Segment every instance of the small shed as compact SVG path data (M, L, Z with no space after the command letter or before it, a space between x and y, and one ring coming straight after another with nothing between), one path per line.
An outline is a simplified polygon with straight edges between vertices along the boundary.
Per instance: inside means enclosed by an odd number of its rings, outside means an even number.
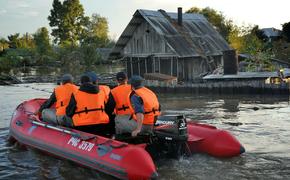
M123 32L109 55L109 59L120 60L124 61L126 65L126 69L129 77L133 75L140 75L144 77L144 73L159 73L177 77L180 81L191 81L200 78L204 75L212 72L219 67L223 67L224 74L235 74L237 71L237 60L235 52L202 14L183 14L181 8L178 8L178 13L170 13L163 10L153 11L140 9L135 12L131 20Z

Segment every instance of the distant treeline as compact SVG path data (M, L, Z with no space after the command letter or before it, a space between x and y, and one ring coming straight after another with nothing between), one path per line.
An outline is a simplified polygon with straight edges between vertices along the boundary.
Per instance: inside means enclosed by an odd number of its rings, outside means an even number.
M89 17L84 15L84 9L78 0L66 0L62 1L58 0L54 0L52 4L52 8L48 17L50 27L52 30L50 37L47 27L42 27L32 34L27 33L22 35L18 33L9 35L6 40L5 38L0 39L0 72L8 73L13 68L28 66L69 66L73 64L74 67L83 66L89 68L93 65L97 64L104 63L101 55L98 53L97 48L109 48L113 46L115 42L109 38L108 31L108 22L106 18L94 13L91 17Z

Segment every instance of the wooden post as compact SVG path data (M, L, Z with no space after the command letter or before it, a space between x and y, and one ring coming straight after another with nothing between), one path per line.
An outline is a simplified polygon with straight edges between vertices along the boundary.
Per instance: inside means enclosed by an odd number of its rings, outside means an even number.
M160 57L158 57L159 61L159 67L158 72L161 73L161 71L160 68L161 70L160 65Z
M140 67L140 61L138 60L140 60L138 56L137 60L138 64L138 72L139 76L141 76Z
M152 69L153 67L153 73L155 73L155 57L153 57L153 64L152 62L153 66Z
M183 73L182 71L183 75L183 80L185 77L185 59L183 57Z
M177 62L177 72L176 70L177 74L177 79L178 81L179 73L179 69L178 71L179 65L178 67L179 59L178 57L176 58Z
M131 78L133 75L133 64L131 63L133 63L132 59L132 55L130 58L131 72Z
M128 75L128 58L126 56L126 69Z
M171 55L171 76L173 76L173 57Z
M145 73L147 73L147 58L145 58Z

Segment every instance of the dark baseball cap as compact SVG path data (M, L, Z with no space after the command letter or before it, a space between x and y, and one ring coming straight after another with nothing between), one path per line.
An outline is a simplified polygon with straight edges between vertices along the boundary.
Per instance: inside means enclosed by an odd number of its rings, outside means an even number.
M89 77L86 73L82 75L81 74L80 82L81 80L81 84L87 83L91 83L92 81L90 77L90 75Z
M144 80L141 76L135 75L133 76L132 76L129 82L132 86L136 89L140 88L144 86L143 84L143 80Z
M125 72L118 72L116 75L117 82L118 81L122 81L128 78L127 77L127 76Z
M73 76L70 74L64 74L61 78L62 83L74 82L73 81Z
M85 75L89 76L92 82L95 82L99 80L99 79L96 73L92 71L88 72L86 72Z

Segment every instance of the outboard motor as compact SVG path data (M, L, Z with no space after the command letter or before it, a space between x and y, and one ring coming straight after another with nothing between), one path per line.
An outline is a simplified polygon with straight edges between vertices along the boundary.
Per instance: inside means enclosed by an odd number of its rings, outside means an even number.
M166 154L173 157L178 158L186 152L186 143L188 138L187 129L187 124L184 115L165 115L163 116L159 116L155 123L154 130L154 134L157 138L157 144L155 146L157 145L156 149L161 149L164 153L166 150Z

